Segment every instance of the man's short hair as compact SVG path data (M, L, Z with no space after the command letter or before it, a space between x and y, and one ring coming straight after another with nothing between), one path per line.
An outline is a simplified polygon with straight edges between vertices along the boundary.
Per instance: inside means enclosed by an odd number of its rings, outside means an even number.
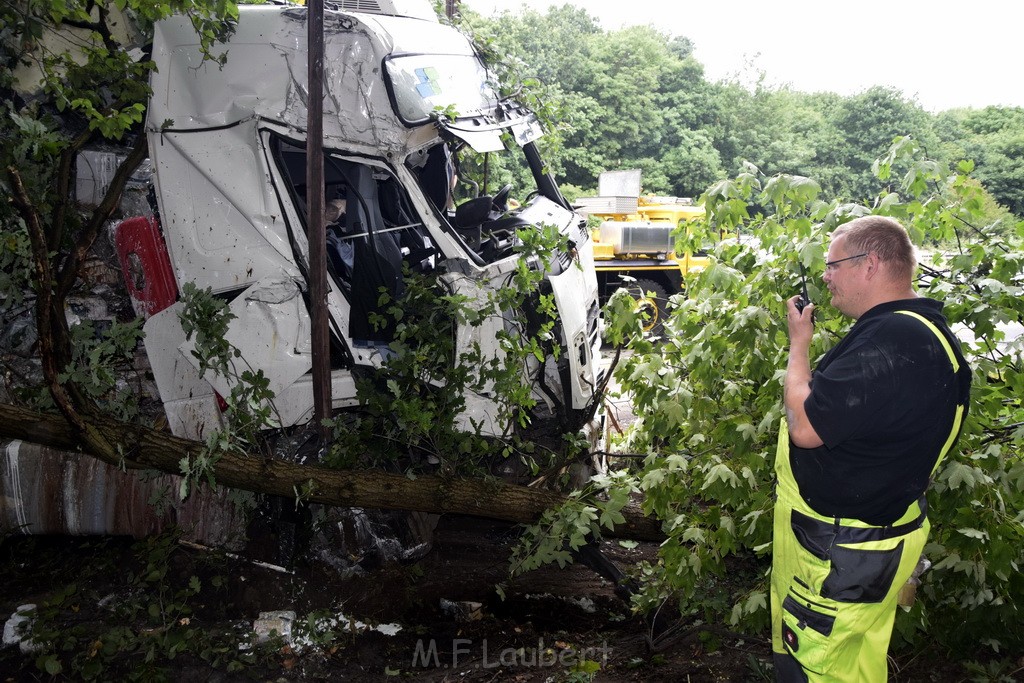
M894 278L908 282L912 281L917 265L916 251L905 228L896 220L884 216L870 215L855 219L838 227L832 234L833 240L841 236L845 238L850 253L873 252L884 262L888 264Z

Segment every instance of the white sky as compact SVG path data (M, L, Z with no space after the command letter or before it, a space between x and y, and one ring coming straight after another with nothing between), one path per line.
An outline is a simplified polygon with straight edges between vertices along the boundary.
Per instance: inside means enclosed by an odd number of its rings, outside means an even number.
M465 5L486 16L505 9L515 10L525 5L543 12L550 5L574 4L585 8L607 31L633 24L650 24L673 35L687 36L696 44L695 57L704 64L709 80L737 77L747 83L763 70L770 85L788 84L804 92L833 91L848 96L875 85L893 86L931 112L962 106L981 107L989 105L1024 106L1024 2L1013 0L737 0L461 0Z

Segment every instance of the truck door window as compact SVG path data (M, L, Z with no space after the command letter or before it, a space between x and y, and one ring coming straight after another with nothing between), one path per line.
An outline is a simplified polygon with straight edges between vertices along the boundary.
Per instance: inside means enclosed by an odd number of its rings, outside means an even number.
M328 272L351 304L350 337L375 343L390 341L394 326L386 324L380 329L370 322L374 315L384 315L388 306L379 304L382 288L394 301L404 293L403 267L413 272L425 272L434 268L436 250L397 178L385 169L327 152L324 163ZM274 146L275 155L288 182L289 193L305 228L309 225L306 201L306 156L304 148L276 138Z

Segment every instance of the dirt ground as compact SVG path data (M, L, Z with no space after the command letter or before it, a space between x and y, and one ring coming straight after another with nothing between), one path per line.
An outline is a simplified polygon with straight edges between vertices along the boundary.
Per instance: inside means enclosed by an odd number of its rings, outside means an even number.
M61 635L52 651L61 670L52 680L78 680L92 674L85 663L104 661L96 680L240 681L244 680L447 681L772 681L768 640L765 636L743 637L720 627L695 628L683 621L679 636L651 649L649 623L631 614L610 583L582 565L537 570L508 585L502 601L494 587L505 580L514 529L498 522L447 516L437 526L433 551L414 563L389 565L345 579L323 564L301 567L287 573L244 559L169 543L160 547L118 538L11 537L0 548L0 619L14 613L20 604L61 605L47 613ZM895 662L894 681L967 681L961 667L919 654ZM239 650L238 639L248 637L261 612L292 609L297 615L291 640L277 639L252 650ZM0 681L50 680L42 650L25 654L14 645L0 650ZM656 555L657 545L605 542L603 553L623 569ZM139 624L134 637L119 641L124 653L104 655L104 648L116 639L115 623L126 619ZM198 645L211 633L229 633L230 646ZM193 595L184 589L193 576L202 587ZM170 626L153 627L154 608ZM179 650L168 644L172 635L187 642ZM163 566L168 570L161 577L150 572ZM189 605L175 613L176 602Z

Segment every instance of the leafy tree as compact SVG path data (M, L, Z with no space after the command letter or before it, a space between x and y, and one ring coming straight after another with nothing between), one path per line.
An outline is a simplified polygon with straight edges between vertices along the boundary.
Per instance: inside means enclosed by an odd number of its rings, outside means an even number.
M703 78L703 67L692 57L692 45L687 39L672 39L651 27L635 27L604 33L584 10L565 5L542 14L529 10L515 16L508 12L492 22L466 12L463 24L489 49L503 54L501 60L528 79L546 101L557 100L555 121L564 144L558 146L550 162L567 183L592 188L600 171L616 168L642 167L651 171L644 185L653 191L691 194L706 183L709 175L718 171L715 151L698 132L716 118L708 94L713 88ZM677 149L696 152L694 161L683 163L678 150L668 172L657 169L667 154Z
M716 143L726 164L726 170L731 174L739 173L745 163L751 163L767 174L782 173L821 176L821 151L838 144L839 134L829 123L827 113L837 98L821 95L808 95L785 89L774 89L763 86L764 74L752 92L735 82L727 84L721 90L719 107L722 112L722 132Z
M586 36L599 31L596 21L582 10L567 5L561 9L551 8L546 16L530 10L518 15L507 12L496 20L484 19L470 9L463 7L458 16L458 27L472 35L486 62L495 72L496 80L504 95L514 95L531 106L549 127L548 135L541 141L546 159L553 173L563 177L566 168L576 164L589 165L588 155L565 145L565 136L575 128L589 126L588 113L593 110L593 101L587 95L566 88L583 65L589 64ZM499 168L496 175L501 176L504 169ZM495 189L505 181L494 183ZM510 175L504 179L516 182Z
M820 150L826 163L843 169L846 177L834 179L832 186L827 188L828 195L853 200L870 196L875 183L871 170L873 161L882 155L897 136L912 136L928 149L936 148L938 141L932 130L930 117L921 107L905 99L899 91L890 88L875 86L859 94L838 100L836 107L829 114L827 121L838 133L837 145Z
M976 135L990 135L1012 130L1020 130L1024 125L1024 108L1016 107L1002 107L990 106L979 110L967 110L962 121L963 128L970 133Z
M148 74L153 65L132 26L145 35L154 21L177 11L191 17L207 58L223 59L210 51L217 40L227 35L238 10L231 0L211 2L127 0L110 7L87 0L58 3L6 0L0 6L0 18L5 28L0 35L0 58L7 67L1 77L5 86L0 121L0 156L3 168L0 184L9 200L0 207L0 222L7 237L0 246L3 261L32 281L44 376L56 407L80 430L86 443L111 455L117 450L83 420L80 411L95 411L94 397L71 370L74 353L64 309L66 299L76 284L80 267L106 221L114 212L128 176L146 155L145 135L136 135L129 156L112 180L108 193L97 207L85 211L70 201L74 162L81 149L100 140L127 140L141 121L148 92ZM23 279L5 279L4 305L10 305L22 296Z
M609 305L609 337L634 351L616 372L624 390L631 394L639 419L623 439L622 448L647 455L639 467L625 464L531 528L514 567L533 567L538 557L556 560L562 539L578 539L614 524L615 507L624 496L639 495L647 512L659 518L670 539L661 546L659 560L642 569L643 592L635 601L642 610L674 605L686 619L730 623L754 631L767 626L766 571L770 553L774 453L782 411L781 381L786 362L785 300L799 290L799 268L820 274L829 232L852 217L874 212L892 215L906 224L916 244L935 242L944 246L925 253L921 293L946 302L946 314L960 334L975 370L971 410L958 451L943 462L928 498L933 529L926 552L934 565L913 609L898 616L899 639L917 646L934 640L957 654L989 647L997 653L1021 651L1024 637L1018 613L1024 604L1024 585L1016 568L1024 561L1024 413L1020 380L1024 362L1020 342L1007 343L1002 323L1023 321L1024 222L1005 237L976 222L984 204L967 162L952 170L928 158L916 141L901 138L875 165L877 194L865 205L822 201L820 185L805 177L780 174L767 177L754 168L712 186L704 197L708 230L751 235L746 241L722 241L709 268L687 278L687 299L679 300L666 326L668 341L656 347L635 336L636 314L629 306ZM809 278L810 298L819 305L812 356L819 357L843 336L851 323L831 308L821 280Z
M665 152L661 160L654 163L666 179L664 189L652 187L650 180L651 175L645 168L643 172L644 184L649 190L682 197L695 197L700 195L704 189L723 175L722 165L717 151L714 147L710 135L698 130L680 129L677 143Z
M978 166L977 175L994 197L1016 215L1024 215L1024 162L1024 129L1019 129L1014 133L1007 133L993 137L988 148L977 159Z
M530 10L504 14L496 20L484 19L466 9L464 23L516 72L535 81L531 86L550 105L557 131L547 158L565 182L581 188L592 187L600 171L636 167L644 170L647 189L684 196L694 194L711 182L739 173L750 162L767 174L786 173L815 177L825 197L856 200L869 195L875 183L870 166L897 136L911 135L943 164L971 158L977 162L976 176L997 201L1020 215L1019 148L1020 110L997 107L946 112L933 116L892 88L874 87L850 97L825 92L809 94L767 85L763 71L722 83L708 83L687 37L669 37L649 26L604 32L585 10L567 4L541 13ZM990 219L997 220L1002 212L994 207Z
M978 167L974 175L983 199L983 211L979 223L1001 230L1011 231L1015 220L1011 214L1012 197L1019 191L1019 184L1005 181L999 170L1001 166L1011 176L1019 171L1019 163L1012 159L1002 158L991 150L1001 141L1011 138L1020 128L1020 109L1015 110L998 107L989 107L983 110L959 109L943 112L935 117L935 130L940 142L939 157L950 161L974 160ZM1019 206L1013 210L1017 215L1021 215L1021 210ZM986 165L987 160L993 162L991 166Z
M1024 108L988 107L982 110L966 112L961 121L962 130L966 133L965 148L965 157L975 160L977 164L977 176L997 200L1018 216L1024 215L1024 164L1021 154L1024 149Z
M508 58L521 60L525 71L522 76L536 79L547 84L557 84L566 91L582 91L591 77L589 73L594 67L591 38L600 38L603 34L596 19L582 8L567 4L550 7L545 14L529 9L515 13L507 11L495 19L483 19L471 11L463 10L463 25L472 32L476 39L488 44Z

